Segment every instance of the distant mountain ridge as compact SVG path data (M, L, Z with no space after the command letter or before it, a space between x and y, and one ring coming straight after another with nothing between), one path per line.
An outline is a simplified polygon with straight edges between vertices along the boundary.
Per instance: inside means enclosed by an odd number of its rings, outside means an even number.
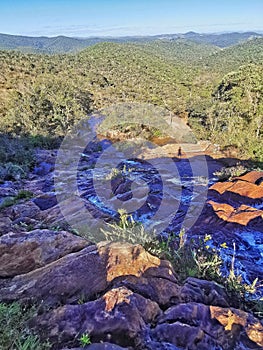
M18 35L0 34L0 49L5 50L17 50L25 52L51 53L67 53L79 51L83 49L101 42L110 42L121 43L125 42L138 43L142 43L160 40L167 40L172 41L180 39L185 39L204 44L216 46L222 48L234 45L256 37L263 37L263 34L252 32L237 33L239 32L216 34L203 34L192 32L188 32L183 34L165 34L150 36L138 36L116 37L103 37L77 38L64 36L48 37L43 36L39 37L20 36Z

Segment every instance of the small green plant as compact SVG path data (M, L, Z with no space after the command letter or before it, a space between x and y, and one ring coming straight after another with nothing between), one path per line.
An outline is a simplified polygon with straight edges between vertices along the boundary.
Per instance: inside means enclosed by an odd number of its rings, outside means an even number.
M163 135L163 134L159 129L153 128L152 133L154 137L162 137Z
M0 209L3 209L11 206L16 204L16 203L22 199L27 199L32 198L33 194L32 192L24 190L22 190L14 197L8 197L4 199L0 205Z
M87 333L83 333L79 340L80 342L81 347L84 347L91 344L91 342L90 335Z
M0 205L0 210L11 206L15 204L16 202L16 201L15 197L8 197L4 199Z
M122 209L119 209L118 212L120 217L119 226L123 229L125 230L126 229L129 227L134 227L135 225L135 221L133 219L132 215L128 214L126 210Z
M220 171L214 172L214 175L218 177L219 181L224 181L233 179L235 177L241 176L249 170L248 168L240 164L235 165L237 166L227 167L223 167Z
M215 252L212 254L206 252L205 253L201 247L201 249L199 248L198 250L194 250L193 253L193 258L196 264L197 268L197 273L198 277L203 278L205 278L211 280L217 280L221 277L221 273L220 269L222 265L222 260L219 255Z
M12 225L16 228L23 231L29 232L33 230L34 228L34 224L30 223L29 224L24 222L19 222L18 224Z
M20 190L16 197L14 198L19 199L29 199L33 197L33 193L31 191L25 190Z
M105 180L112 180L122 173L121 170L120 170L117 168L112 168L110 172L111 173L109 173L105 176Z
M250 301L254 299L255 298L251 299L251 296L255 295L258 289L258 278L254 278L256 279L250 284L244 283L242 276L240 274L236 274L234 265L235 265L236 246L234 241L233 246L233 248L234 252L232 257L231 266L229 270L229 274L228 275L224 281L224 284L228 293L231 297L233 299L236 301L237 307L246 307L250 302Z
M26 177L26 170L22 166L15 164L11 162L7 162L9 163L1 164L0 165L0 178L2 181L9 180L15 181Z

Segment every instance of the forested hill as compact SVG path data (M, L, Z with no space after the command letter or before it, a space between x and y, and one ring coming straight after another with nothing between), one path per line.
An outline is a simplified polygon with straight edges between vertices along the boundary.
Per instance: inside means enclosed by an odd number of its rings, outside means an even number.
M24 52L39 53L49 53L47 54L62 53L75 52L104 41L110 42L123 43L129 42L132 43L140 43L151 42L156 40L160 41L165 40L174 41L172 40L183 39L190 40L194 42L204 44L221 47L221 48L230 46L257 37L262 37L263 34L253 32L235 33L213 34L201 34L193 32L189 32L184 34L168 34L149 36L111 37L76 38L63 36L51 37L33 37L13 35L4 34L0 34L0 49L17 50Z
M255 38L223 49L210 45L180 38L175 40L157 40L151 42L129 43L99 43L74 54L49 55L39 54L27 54L16 51L0 51L0 113L1 117L0 132L21 134L62 135L77 121L91 111L120 102L145 102L164 107L170 112L186 119L198 137L220 144L222 148L232 147L238 150L241 156L263 160L263 42L263 38Z

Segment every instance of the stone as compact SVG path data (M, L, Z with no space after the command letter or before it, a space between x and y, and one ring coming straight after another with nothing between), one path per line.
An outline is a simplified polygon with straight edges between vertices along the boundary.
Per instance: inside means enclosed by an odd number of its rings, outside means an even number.
M223 287L220 285L212 281L203 280L191 277L188 277L185 282L180 291L180 302L185 303L192 301L209 305L214 305L218 306L225 307L229 306L229 299Z
M40 176L44 176L48 174L49 173L54 170L54 165L45 161L42 161L35 167L33 173Z
M236 177L232 180L236 181L234 180L240 180L245 181L256 184L257 185L261 184L263 180L263 171L252 171L242 176Z
M0 187L0 198L3 197L10 197L8 196L15 197L18 193L18 192L15 188L11 187Z
M129 350L126 348L124 348L117 345L106 342L102 342L104 343L93 343L86 348L89 350ZM62 349L65 350L83 350L83 347L79 348Z
M9 232L10 232L12 223L12 221L9 217L4 214L0 212L0 236Z
M263 210L259 210L253 207L248 206L246 205L242 205L237 208L235 208L228 204L224 203L218 203L211 200L207 202L207 203L212 206L214 212L220 219L225 221L226 222L239 224L245 226L247 226L252 220L257 218L262 219L263 217Z
M39 196L34 199L33 202L41 209L39 210L44 210L49 209L57 205L57 199L55 193L51 192L50 193L46 193Z
M224 308L194 303L187 303L174 306L165 311L158 319L158 325L152 331L152 336L155 341L162 342L167 342L184 349L195 350L199 349L206 350L217 348L226 350L241 349L259 349L262 347L263 335L263 327L257 319L243 311L231 308Z
M14 206L7 208L6 208L4 212L6 216L10 217L10 219L14 221L19 219L21 220L25 217L33 218L35 219L38 215L40 211L39 207L37 206L36 206L31 200L24 203L19 204L15 204Z
M243 311L231 308L223 309L219 307L211 306L210 307L211 318L216 320L224 327L225 331L229 331L233 332L234 328L239 325L241 329L246 335L249 339L251 341L257 344L258 346L263 347L263 327L261 323L251 315Z
M97 245L91 245L77 252L66 255L61 258L33 271L17 276L12 279L0 280L0 301L12 301L17 300L24 301L43 300L44 304L52 305L74 302L82 298L88 299L99 293L101 293L109 287L116 278L125 280L129 276L162 279L173 282L177 281L170 263L153 256L147 252L139 245L133 245L126 243L110 243L104 242Z
M41 331L41 335L44 339L48 339L55 344L61 343L68 346L76 346L78 341L76 336L85 333L89 334L92 342L103 341L109 340L116 344L123 346L134 346L140 349L140 344L142 344L147 325L153 323L160 314L162 313L157 303L154 302L125 288L115 288L110 290L97 300L78 305L67 305L42 315L38 316L31 321L31 325L38 331Z
M262 198L263 198L263 186L259 186L255 184L250 182L237 180L238 181L221 183L219 182L213 185L209 188L210 192L212 190L217 192L222 196L227 199L229 197L239 199L239 197L246 197L250 199L251 200L258 200Z
M21 231L21 228L16 229L16 225L23 223L30 223L31 219L35 222L41 219L39 214L41 210L30 200L23 203L13 205L5 208L0 211L0 236L7 233L15 231Z
M171 264L148 253L138 244L101 242L97 246L66 232L56 232L48 230L36 230L29 233L14 233L3 236L0 240L0 271L9 270L9 274L2 275L0 281L0 302L16 301L34 303L38 304L38 314L31 319L28 325L44 340L49 339L54 350L75 348L81 345L80 340L82 334L89 334L94 348L116 350L120 347L139 350L177 350L181 349L198 350L222 349L226 350L253 349L262 349L263 327L259 320L246 312L229 307L231 302L220 285L216 283L189 277L183 285L179 285ZM19 258L15 262L14 255Z
M78 251L90 244L87 241L70 233L64 231L58 232L45 229L43 230L36 230L26 233L11 233L4 235L0 238L0 278L7 277L13 277L17 275L24 274L53 262L70 253Z

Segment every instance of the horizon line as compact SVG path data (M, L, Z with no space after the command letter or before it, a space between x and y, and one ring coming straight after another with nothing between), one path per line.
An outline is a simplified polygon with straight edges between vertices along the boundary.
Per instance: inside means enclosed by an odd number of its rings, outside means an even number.
M229 30L214 31L198 32L191 30L184 32L159 33L157 34L137 34L103 35L94 35L82 36L76 35L78 36L62 34L50 35L41 34L37 35L31 34L16 34L0 32L1 35L18 36L30 38L51 38L49 39L60 37L65 37L75 39L84 39L107 38L111 39L135 37L138 38L148 37L178 35L185 35L190 33L202 35L206 35L208 34L213 35L228 34L232 34L236 33L241 34L249 33L251 32L257 34L263 34L263 29L249 29L245 30Z

